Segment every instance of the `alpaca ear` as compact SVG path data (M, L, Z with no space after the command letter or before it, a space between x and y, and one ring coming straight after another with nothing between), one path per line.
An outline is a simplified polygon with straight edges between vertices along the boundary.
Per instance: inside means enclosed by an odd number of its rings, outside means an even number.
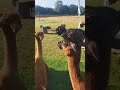
M18 29L19 25L14 24L10 24L10 26L13 32L18 32L18 31L19 27Z
M79 43L79 46L85 46L85 39L83 39L82 42Z
M1 17L0 23L0 27L2 27L4 25L4 21Z
M99 55L99 49L96 43L92 42L91 42L86 49L87 50L90 52L92 57L93 57L98 63L100 58Z
M5 26L3 25L8 25L8 23L7 18L3 18L5 19L1 18L0 23L0 27Z
M75 52L77 52L77 49L75 43L72 43L71 41L70 45Z
M2 27L2 23L0 19L0 29Z

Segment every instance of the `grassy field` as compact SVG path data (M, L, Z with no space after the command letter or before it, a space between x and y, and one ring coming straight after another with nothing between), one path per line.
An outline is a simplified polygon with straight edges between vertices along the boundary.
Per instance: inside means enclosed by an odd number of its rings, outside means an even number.
M59 49L57 45L58 41L62 40L62 38L60 36L56 35L54 31L49 31L50 34L45 34L45 36L43 40L43 55L44 59L46 62L49 68L48 85L48 89L46 90L72 90L71 83L69 77L67 62L67 58L64 54L62 50ZM51 26L52 29L55 30L55 28L62 24L66 24L66 27L69 28L77 28L78 26L78 24L80 20L84 21L84 16L80 17L80 18L76 16L64 16L62 17L40 17L40 19L38 18L35 19L35 25L36 31L40 30L39 25L47 26ZM82 70L81 68L81 71L83 75L85 70L84 68L85 64L84 59L84 50L82 53L81 66Z
M77 16L58 16L54 17L44 17L36 18L35 21L35 25L36 31L38 29L39 31L39 25L47 26L51 26L53 28L51 29L56 29L59 25L64 24L66 24L66 27L67 29L72 28L77 28L78 27L78 23L81 21L79 20L84 21L85 21L84 18L85 20L84 16L79 17Z
M53 31L49 31L50 34L45 34L45 36L43 42L43 55L44 59L46 62L49 68L48 86L48 90L72 90L71 83L69 77L68 69L67 64L67 59L62 50L60 50L57 46L57 42L61 40L62 40L62 38L54 33ZM41 25L46 26L51 26L53 30L54 29L61 24L66 24L67 29L72 28L77 28L78 24L80 20L84 21L84 16L80 17L80 18L76 16L64 16L62 17L44 17L36 18L35 21L35 29L36 31L40 30L39 26ZM120 65L119 67L120 63L119 59L116 55L112 55L112 57L111 70L109 83L108 90L120 90L120 86L119 88L120 82ZM82 49L81 67L82 68L81 71L83 75L85 70L84 52Z

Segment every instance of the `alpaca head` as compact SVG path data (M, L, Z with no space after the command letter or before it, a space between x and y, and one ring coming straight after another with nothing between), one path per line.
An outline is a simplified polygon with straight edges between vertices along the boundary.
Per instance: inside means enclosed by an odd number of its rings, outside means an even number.
M61 24L63 25L57 27L56 32L56 34L60 35L65 32L66 32L65 24Z
M39 31L40 32L36 32L35 35L37 41L43 41L41 40L45 37L44 36L43 32Z
M16 33L20 30L22 26L21 22L21 18L19 14L14 12L9 12L5 13L2 17L0 21L0 26L3 30L3 32L7 34L8 33Z
M79 28L83 28L85 26L85 22L80 22L79 25L78 29Z
M58 43L59 48L64 50L65 54L65 55L70 56L75 54L80 51L81 47L82 46L84 42L83 43L84 39L84 36L82 32L78 30L72 30L72 29L62 34L63 40L59 42Z

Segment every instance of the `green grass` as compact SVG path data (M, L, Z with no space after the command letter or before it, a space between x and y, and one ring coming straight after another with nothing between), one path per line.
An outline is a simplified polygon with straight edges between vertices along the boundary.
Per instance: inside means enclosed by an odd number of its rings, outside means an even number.
M109 86L109 90L120 90L120 57L119 57L116 55L112 55L111 66L110 71L110 75Z
M72 28L78 28L78 24L81 20L81 22L84 21L85 23L85 19L84 16L79 17L77 16L58 16L54 17L44 17L36 18L35 21L35 26L36 30L39 30L39 26L41 25L46 26L51 26L52 29L55 29L62 24L66 24L66 27L67 29ZM86 27L82 28L85 29L85 28Z
M72 90L72 88L69 76L68 69L67 58L64 54L63 50L60 50L57 45L58 41L62 40L62 37L61 37L57 35L56 35L54 31L49 31L50 34L45 34L45 36L43 40L43 55L44 59L47 64L49 68L48 82L48 86L47 90ZM65 24L66 24L67 29L72 28L77 28L78 26L78 24L80 20L84 21L84 16L83 16L80 18L76 16L63 16L61 17L40 17L40 22L38 17L37 19L36 17L35 27L37 28L35 29L36 31L40 30L39 25L47 26L51 26L51 28L55 30L55 28L64 23ZM84 52L82 49L82 53L81 64L80 62L81 66L81 71L82 75L84 75L85 67L84 68L85 64Z
M17 48L18 52L19 68L19 72L22 80L24 81L25 85L28 89L29 90L34 90L34 67L35 69L34 64L35 66L34 61L34 57L35 53L33 52L35 51L34 46L35 45L34 38L34 20L25 19L23 20L22 21L23 26L22 29L18 32L17 37ZM3 46L3 42L1 30L0 28L0 68L2 67L4 58Z

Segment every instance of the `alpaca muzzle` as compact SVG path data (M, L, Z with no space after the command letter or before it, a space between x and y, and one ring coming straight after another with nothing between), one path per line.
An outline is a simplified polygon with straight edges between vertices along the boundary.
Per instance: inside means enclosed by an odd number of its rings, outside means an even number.
M58 44L58 46L61 50L62 48L62 41L59 41Z

